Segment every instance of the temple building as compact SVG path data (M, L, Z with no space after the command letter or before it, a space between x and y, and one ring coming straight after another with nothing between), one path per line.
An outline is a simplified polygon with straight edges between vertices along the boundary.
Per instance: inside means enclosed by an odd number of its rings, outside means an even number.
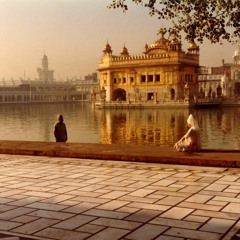
M193 42L189 47L187 52L183 51L181 42L175 37L168 40L164 37L165 31L163 30L160 31L161 37L150 45L145 45L143 54L137 55L131 55L125 45L121 50L119 55L114 55L111 47L108 42L103 50L103 55L100 60L99 67L100 88L105 90L106 94L104 100L108 101L151 102L177 101L193 99L198 92L197 81L199 66L199 47Z

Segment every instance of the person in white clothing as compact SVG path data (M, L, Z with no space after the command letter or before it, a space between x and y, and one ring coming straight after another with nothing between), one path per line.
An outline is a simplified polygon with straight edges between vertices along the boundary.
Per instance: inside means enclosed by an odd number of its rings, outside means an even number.
M190 114L187 120L187 124L189 128L189 129L185 135L176 143L175 142L174 148L179 151L187 151L189 152L198 151L201 149L200 134L198 123L196 118L191 114Z

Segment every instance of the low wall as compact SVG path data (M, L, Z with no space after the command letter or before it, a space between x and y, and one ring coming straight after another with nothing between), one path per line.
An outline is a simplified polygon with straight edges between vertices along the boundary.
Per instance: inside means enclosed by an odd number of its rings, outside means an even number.
M0 141L0 154L29 155L38 156L59 157L70 158L93 159L127 161L153 163L176 164L180 164L196 166L234 167L240 167L240 151L238 150L203 149L202 151L194 153L180 152L175 151L173 148L167 148L152 146L121 145L115 145L83 143L66 143L44 142L16 141Z

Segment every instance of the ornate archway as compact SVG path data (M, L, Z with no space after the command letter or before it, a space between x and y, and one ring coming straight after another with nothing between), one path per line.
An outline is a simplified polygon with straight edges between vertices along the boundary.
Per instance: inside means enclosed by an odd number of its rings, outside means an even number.
M113 101L126 101L126 91L123 89L119 88L115 90L114 90L112 98Z

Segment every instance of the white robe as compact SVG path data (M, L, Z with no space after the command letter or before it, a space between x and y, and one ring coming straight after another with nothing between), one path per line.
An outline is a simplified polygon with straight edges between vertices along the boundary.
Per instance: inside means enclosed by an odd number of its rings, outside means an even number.
M198 130L193 127L191 127L183 137L175 144L175 148L180 151L184 149L194 151L199 151L201 147L200 140L200 135L199 130Z

